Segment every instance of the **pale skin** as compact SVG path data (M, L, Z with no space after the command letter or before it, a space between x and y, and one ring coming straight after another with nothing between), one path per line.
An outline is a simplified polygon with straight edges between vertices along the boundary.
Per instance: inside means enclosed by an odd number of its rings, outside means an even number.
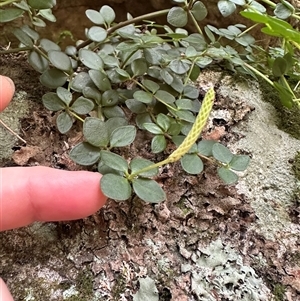
M0 168L0 231L26 226L35 221L54 221L73 220L82 218L92 214L101 208L106 203L106 198L101 191L99 183L101 176L99 173L95 173L84 171L67 171L38 166L39 167L16 167ZM4 110L8 105L12 98L15 90L14 83L8 78L0 75L0 112ZM13 298L3 280L0 277L0 301L13 301Z

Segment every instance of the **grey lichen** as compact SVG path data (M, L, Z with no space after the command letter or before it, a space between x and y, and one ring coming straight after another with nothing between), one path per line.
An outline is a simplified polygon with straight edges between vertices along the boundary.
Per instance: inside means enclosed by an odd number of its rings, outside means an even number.
M243 264L242 257L235 252L230 246L224 246L219 238L218 240L214 241L206 248L200 251L200 256L196 260L197 269L192 272L192 290L199 300L204 301L215 301L216 299L232 301L265 301L269 300L270 292L268 288L264 285L262 280L258 277L252 268Z

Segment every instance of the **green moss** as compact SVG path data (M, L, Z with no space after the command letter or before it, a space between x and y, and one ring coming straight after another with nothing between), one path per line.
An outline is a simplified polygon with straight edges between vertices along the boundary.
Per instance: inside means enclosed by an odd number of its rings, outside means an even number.
M275 300L276 301L284 301L285 299L285 293L286 287L283 285L279 283L277 284L275 284L273 289L273 293Z
M93 276L91 272L87 270L82 270L84 271L80 271L76 278L76 291L80 292L79 293L78 295L73 295L66 299L68 301L85 301L91 299L93 295Z
M176 203L175 206L181 209L184 215L186 215L192 211L191 209L186 207L185 203L186 199L185 198L181 198L179 201L179 202Z
M271 103L275 107L277 114L278 120L277 127L283 131L289 134L293 137L300 140L300 108L296 106L290 109L283 106L280 101L277 91L271 86L264 81L260 81L260 87L263 92L263 96L264 100Z
M113 300L114 301L118 301L120 299L120 295L125 292L126 286L126 280L124 275L123 274L119 274L117 278L116 276L116 282L112 289L111 293Z
M294 159L292 169L294 173L296 178L300 181L300 150L296 155Z

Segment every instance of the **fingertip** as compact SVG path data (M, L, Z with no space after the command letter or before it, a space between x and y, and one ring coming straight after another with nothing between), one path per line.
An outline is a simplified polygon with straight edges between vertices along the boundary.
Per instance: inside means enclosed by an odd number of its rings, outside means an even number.
M14 94L15 90L15 86L13 81L8 77L0 75L0 111L4 110L7 106L11 100Z
M0 301L14 301L12 296L9 291L6 285L2 279L0 277Z

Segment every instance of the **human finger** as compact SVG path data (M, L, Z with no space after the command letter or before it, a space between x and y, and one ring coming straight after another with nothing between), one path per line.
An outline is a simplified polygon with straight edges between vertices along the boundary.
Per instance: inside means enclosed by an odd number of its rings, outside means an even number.
M11 100L15 91L15 87L13 81L9 78L5 76L0 75L0 112L4 110Z
M92 214L101 208L105 203L107 198L102 193L99 185L101 174L85 171L67 171L55 169L47 167L9 167L0 169L0 231L19 227L27 225L34 221L51 221L72 220L82 218Z
M10 293L6 285L0 277L0 301L14 301L13 298Z

